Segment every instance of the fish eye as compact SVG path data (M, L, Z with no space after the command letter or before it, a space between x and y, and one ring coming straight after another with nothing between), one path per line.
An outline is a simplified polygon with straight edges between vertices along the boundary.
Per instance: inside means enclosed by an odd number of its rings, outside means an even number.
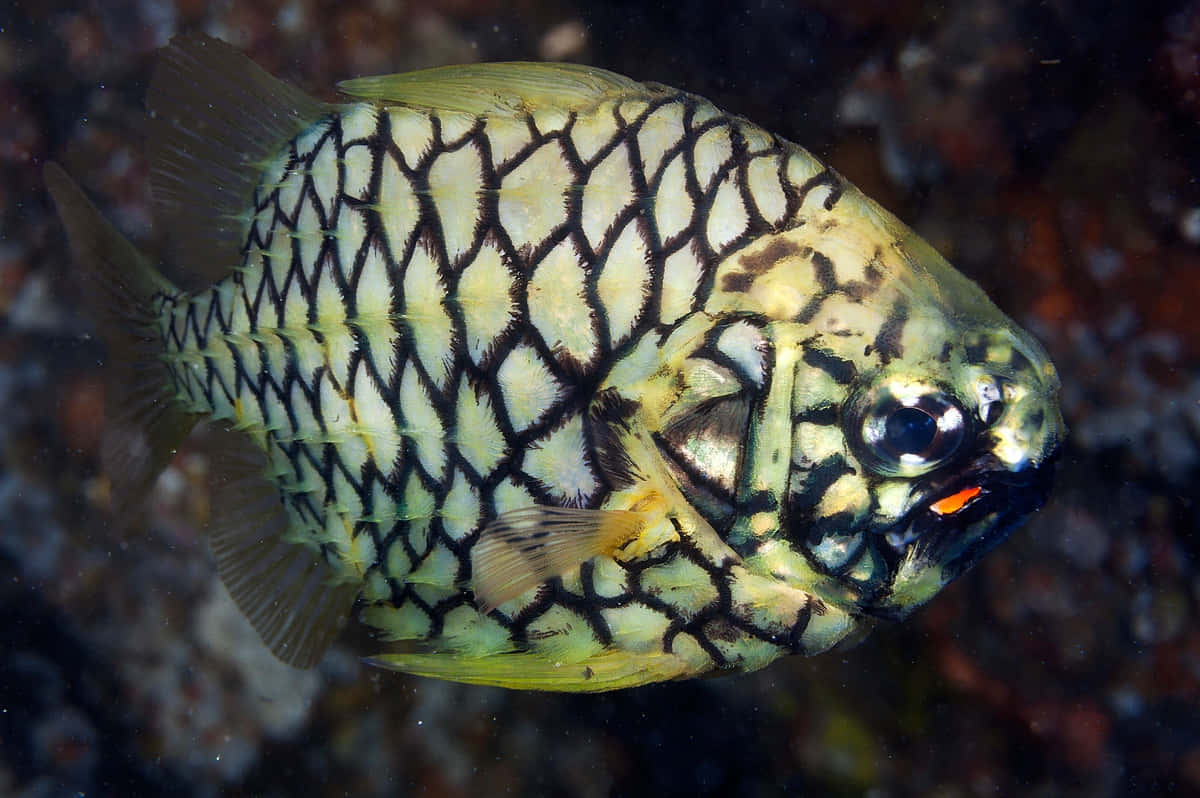
M882 443L891 449L893 453L899 456L906 454L920 454L926 451L934 440L937 433L937 420L926 411L917 407L900 407L889 415L884 423L885 430Z
M889 475L915 476L942 465L953 457L967 437L967 416L956 401L945 392L932 386L905 385L878 387L861 407L858 424L861 453L865 462L877 472Z

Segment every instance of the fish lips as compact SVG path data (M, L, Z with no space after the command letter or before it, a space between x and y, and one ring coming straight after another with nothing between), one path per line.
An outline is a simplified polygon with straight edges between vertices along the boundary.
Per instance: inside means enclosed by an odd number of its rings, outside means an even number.
M983 455L955 474L927 486L925 499L883 533L877 550L887 564L888 584L859 606L865 614L887 620L901 620L947 584L963 574L1011 534L1025 520L1044 505L1051 489L1059 451L1055 451L1036 466L1031 464L1018 471L1009 471L991 454ZM945 503L958 504L958 496L970 496L948 512Z

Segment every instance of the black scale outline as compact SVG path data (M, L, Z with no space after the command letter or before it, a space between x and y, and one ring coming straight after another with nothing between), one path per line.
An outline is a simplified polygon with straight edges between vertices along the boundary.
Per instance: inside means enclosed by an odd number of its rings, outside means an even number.
M720 258L741 247L761 234L784 228L786 224L772 226L762 217L749 192L747 171L750 158L739 130L740 119L719 114L696 127L691 124L697 102L686 95L673 95L653 101L632 123L622 121L617 105L613 109L618 128L609 142L595 152L586 164L579 158L570 141L569 132L574 122L573 114L562 130L541 137L530 117L531 140L522 151L516 153L498 170L490 164L490 149L479 122L451 146L474 145L479 154L485 177L502 178L502 173L511 172L529 153L556 137L570 167L580 180L586 180L592 169L615 148L624 144L633 173L634 197L651 198L641 166L636 136L645 117L667 103L682 102L685 114L684 135L677 144L665 151L658 165L655 180L661 180L662 171L680 152L685 159L685 179L693 201L692 215L688 225L670 242L659 242L646 199L631 204L617 216L598 248L593 252L579 222L580 194L568 202L567 222L557 226L541 247L546 250L569 237L576 252L600 268L586 268L587 302L597 319L606 316L596 286L606 255L627 224L638 224L649 255L650 290L637 314L634 329L620 346L613 347L607 325L603 323L594 331L601 362L609 362L631 349L646 332L666 333L655 321L661 312L661 292L665 257L684 246L691 246L704 264L704 270L692 302L693 310L702 306L711 294L716 265ZM318 144L307 156L309 163L332 136L339 148L339 159L349 145L366 145L372 149L372 172L366 200L345 196L344 191L344 168L339 164L337 196L331 203L331 214L326 217L324 205L318 200L313 204L327 234L313 279L318 279L322 264L332 255L335 281L342 292L348 318L353 318L357 283L368 246L382 247L393 288L402 286L399 263L407 263L424 227L437 224L436 207L422 208L421 216L409 233L403 258L400 262L388 251L389 241L375 210L370 210L371 198L378 196L382 156L390 155L389 148L398 150L386 128L387 113L380 113L375 136L355 140L349 144L340 141L340 121L335 117ZM462 253L455 268L450 268L440 238L434 234L440 274L448 296L453 296L462 267L471 261L489 237L497 239L502 261L512 277L511 290L518 312L508 327L508 336L523 324L529 324L526 287L529 278L513 265L521 261L498 222L498 212L489 230L488 211L480 211L475 237L469 250ZM256 333L264 296L272 302L279 318L292 279L299 279L301 293L309 304L310 320L315 311L311 287L303 274L303 263L298 270L298 243L293 239L292 260L282 287L275 286L269 260L270 237L264 242L255 222L246 244L247 254L258 244L261 274L252 302L245 290L235 301L244 301L250 319L251 332ZM720 254L712 251L706 236L696 232L701 221L706 219L714 199L722 184L734 170L740 197L747 217L747 227L739 237L725 246ZM359 343L360 359L347 365L345 393L352 395L356 368L368 367L382 397L399 413L396 395L402 370L418 363L418 375L431 398L441 393L428 377L419 358L405 346L406 325L397 324L397 354L407 353L407 360L396 364L391 385L387 386L361 331L355 325L348 325ZM358 480L341 463L333 446L325 443L322 462L328 469L338 462L351 486L359 493L365 515L371 515L373 506L373 485L377 480L383 483L385 494L397 499L410 470L420 464L411 448L416 444L406 437L402 449L400 473L386 477L370 457ZM482 512L481 525L492 512L494 487L520 467L518 458L509 462L506 476L503 462L483 481L453 446L444 445L446 460L444 485L420 468L421 482L439 504L443 501L455 467L460 468L476 490ZM319 410L319 380L323 376L320 368L312 376L312 387L307 386L296 370L296 353L288 337L280 336L285 345L286 361L281 385L273 378L277 365L267 358L264 344L258 343L260 358L259 391L251 391L259 402L266 405L268 381L283 405L288 405L292 383L299 382L314 409L314 416L324 430ZM730 126L735 153L720 166L702 193L695 177L694 142L705 130L723 124ZM329 238L333 222L344 204L349 209L366 207L366 230L347 279L345 264L340 264L336 246ZM476 380L487 380L495 386L495 372L503 358L496 355L513 346L511 340L494 344L484 361L489 361L485 367L476 366L459 345L451 350L455 360L453 373L446 381L447 391L456 390L464 372ZM432 621L431 634L435 636L446 611L466 602L466 593L460 593L432 607L406 585L401 586L389 577L396 606L404 600L413 600L426 611ZM752 157L776 157L780 184L787 199L787 218L792 217L807 191L796 191L786 177L788 148L772 136L772 147ZM307 174L291 218L279 205L279 188L274 188L259 210L272 202L276 208L269 235L279 234L281 227L293 231L307 194L315 191L311 177ZM469 550L478 533L472 533L456 543L440 527L440 519L435 516L430 520L429 549L442 542L460 559L460 576L469 572ZM385 536L377 528L371 531L379 560L373 567L382 567L389 544L399 537L405 540L406 550L413 567L419 567L421 556L412 547L404 528L408 522L398 520ZM504 402L491 401L491 405L506 440L518 442L514 455L524 450L521 444L533 439L557 421L548 417L520 436L514 435ZM705 611L686 623L666 612L672 623L663 643L669 649L671 638L682 630L692 634L720 666L724 660L702 632L700 618L709 617ZM718 588L729 591L721 577L722 568L715 568L687 544L680 543L673 547L704 568ZM465 339L465 321L452 302L445 305L453 327L452 345ZM427 179L429 163L441 153L439 120L434 116L434 142L425 155L424 174ZM562 364L549 350L544 341L533 340L545 365L553 371ZM297 458L305 446L297 441L279 446L299 472ZM558 414L560 421L572 412L583 412L584 402L559 401ZM247 375L242 359L235 354L235 375L249 387L256 383ZM553 592L555 599L568 606L578 603L558 583ZM194 304L189 302L185 323L190 319L199 343L205 340L195 323ZM448 432L454 426L441 407L442 402L431 401ZM631 580L629 601L638 600L652 607L655 598L648 595L637 596ZM734 618L727 599L717 603L735 626L746 625ZM750 627L742 630L777 643L777 636ZM606 601L590 595L582 602L597 610ZM579 384L579 375L559 374L563 385ZM169 334L177 348L183 347L172 318ZM834 181L834 190L825 203L830 208L840 194L840 186ZM593 619L592 624L603 641L607 631L604 624ZM288 172L296 167L296 155L293 143ZM585 414L585 431L590 446L594 441ZM419 195L432 205L432 199L421 193L416 182L410 182ZM295 412L288 406L289 420L295 430ZM526 628L535 615L526 613L522 623ZM529 261L536 264L540 253L535 251ZM403 170L406 165L401 155L396 161ZM375 527L375 523L361 522L360 527ZM453 404L453 397L439 396L444 401ZM540 335L526 334L526 338L540 339ZM328 479L331 471L322 471L323 478ZM273 418L271 414L263 412L264 419ZM602 499L605 491L600 491L596 498ZM598 375L599 368L593 367L593 375ZM585 393L577 387L576 396ZM586 383L598 382L595 376ZM319 333L312 331L320 343ZM415 175L405 174L410 181Z

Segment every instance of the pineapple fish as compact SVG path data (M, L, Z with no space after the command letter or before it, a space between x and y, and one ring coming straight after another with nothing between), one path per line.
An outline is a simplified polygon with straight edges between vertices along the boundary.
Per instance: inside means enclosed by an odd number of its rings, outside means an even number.
M371 662L411 674L514 688L592 692L723 671L752 671L788 653L817 654L884 619L903 618L980 559L1045 500L1050 462L1064 435L1055 371L1041 347L919 237L803 149L687 93L584 66L519 63L455 66L341 83L348 102L325 105L278 81L222 42L188 35L166 48L149 90L148 146L156 221L167 242L171 280L113 230L56 164L45 171L109 349L110 390L103 455L118 513L131 514L196 421L217 422L211 545L221 579L274 654L297 667L314 665L352 613L375 632Z

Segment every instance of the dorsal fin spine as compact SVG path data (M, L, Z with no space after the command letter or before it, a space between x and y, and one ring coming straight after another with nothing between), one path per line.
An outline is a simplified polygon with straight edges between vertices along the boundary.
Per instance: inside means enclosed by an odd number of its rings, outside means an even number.
M526 62L499 62L445 66L392 75L366 77L340 82L337 87L345 94L359 100L449 112L463 112L475 115L494 113L533 112L540 108L559 107L565 111L580 110L616 96L660 94L662 89L647 86L624 76L595 67L573 64Z

